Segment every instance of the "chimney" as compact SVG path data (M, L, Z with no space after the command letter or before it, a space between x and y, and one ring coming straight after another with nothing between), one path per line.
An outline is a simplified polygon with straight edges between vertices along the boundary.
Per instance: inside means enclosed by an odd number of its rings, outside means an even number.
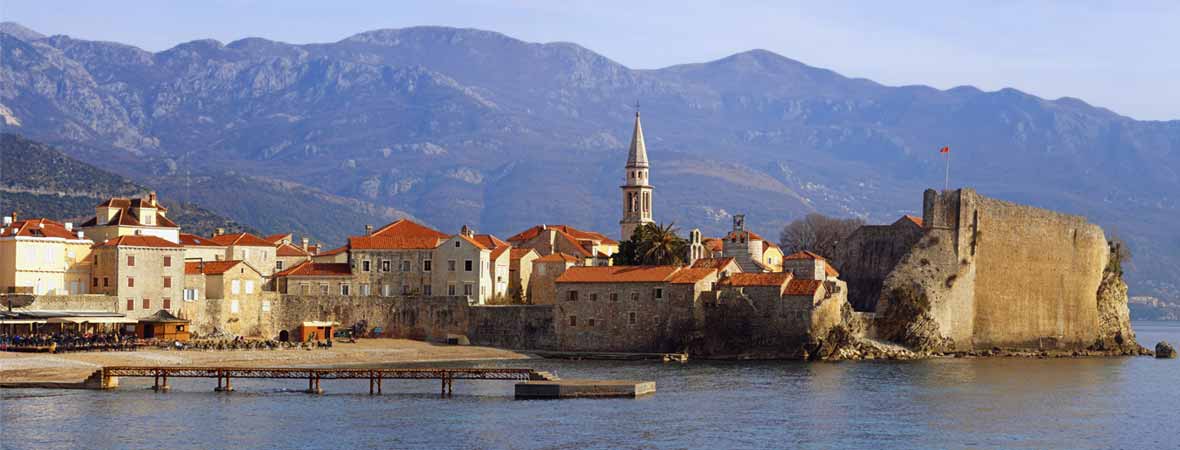
M67 231L73 231L73 223L71 222L67 222L63 224L65 225L64 226Z
M218 227L217 229L216 227L212 236L215 237L225 234L225 228Z
M148 195L148 201L149 205L154 206L152 207L157 206L157 195L155 191L151 191Z
M373 225L369 224L365 225L365 235L367 236L371 236L373 232Z
M18 221L18 212L14 210L11 214L10 220L9 220L5 223L9 224L14 223Z
M76 234L78 239L84 239L84 232L82 231L77 231Z
M302 248L305 252L308 250L309 244L309 239L305 237L303 238L302 239Z
M473 233L472 232L470 228L466 225L463 225L460 230L460 234L467 237L471 237Z
M540 226L540 230L542 231L546 231L547 229L547 225L545 224L541 224Z

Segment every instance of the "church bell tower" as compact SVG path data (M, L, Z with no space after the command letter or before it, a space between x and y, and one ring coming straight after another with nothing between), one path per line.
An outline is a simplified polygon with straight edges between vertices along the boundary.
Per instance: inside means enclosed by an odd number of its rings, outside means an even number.
M621 223L621 240L629 240L635 230L641 225L654 222L652 218L652 193L654 188L649 183L649 165L640 120L640 112L636 111L634 129L625 170L625 184L621 186L623 205L623 213Z

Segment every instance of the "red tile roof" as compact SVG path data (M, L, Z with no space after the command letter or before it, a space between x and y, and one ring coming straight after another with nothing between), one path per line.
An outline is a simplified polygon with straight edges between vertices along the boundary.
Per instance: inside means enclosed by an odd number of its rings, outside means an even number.
M378 237L394 236L397 237L433 237L440 240L444 240L450 237L449 235L409 220L407 219L399 219L373 232L371 236Z
M473 237L486 247L492 250L490 257L491 260L495 260L506 251L512 248L510 244L490 234L478 234Z
M142 208L140 207L156 208L160 210L167 211L165 206L157 202L154 206L148 203L147 199L139 198L132 199L115 197L117 198L111 198L95 207L107 207L127 209L128 208Z
M293 233L280 233L278 234L274 234L262 237L262 239L273 244L277 246L279 242L285 239L288 240L292 239Z
M183 246L155 236L143 235L126 235L117 237L95 245L95 247L113 247L124 246L145 247L168 248L183 248Z
M580 260L573 256L564 253L558 252L554 252L549 255L543 256L533 261L536 262L559 262L576 263Z
M758 240L767 241L759 235L753 232L749 231L730 231L723 239L729 240L733 240L743 236L744 234L748 241L751 240Z
M554 281L558 283L640 283L665 282L677 272L680 268L676 266L575 266L568 269Z
M352 249L389 249L393 250L402 249L435 249L445 238L441 238L426 236L377 236L354 237L350 237L347 248Z
M915 224L919 227L924 227L923 223L924 223L922 218L907 214L902 217L899 221L903 220L907 220Z
M0 237L39 237L46 238L79 239L75 231L70 231L65 228L64 224L47 219L41 218L33 218L14 222L10 225L4 227L3 233L0 233Z
M773 243L764 240L763 243L763 251L764 253L769 250L773 248L775 249L779 249L779 246Z
M510 251L510 259L514 260L523 258L526 255L530 253L536 253L536 250L529 248L517 248L513 247Z
M185 233L179 233L179 243L186 246L210 246L223 247L223 246L209 239L197 235Z
M346 252L349 248L348 244L337 248L325 251L320 253L316 253L315 256L330 256L340 254Z
M816 260L827 261L824 257L810 251L800 251L784 257L784 261L789 260Z
M719 238L706 238L701 241L705 246L708 249L712 252L723 252L723 248L724 242Z
M537 225L523 231L507 239L510 242L517 242L531 239L539 235L544 227L546 229L552 229L570 236L575 240L583 239L586 240L596 240L603 244L612 245L618 245L618 242L600 233L582 230L566 225Z
M243 262L239 260L229 260L225 261L207 261L185 262L185 275L192 275L201 274L208 275L217 275L224 274Z
M219 245L228 246L245 246L274 247L272 243L250 233L235 233L231 234L225 234L212 237L211 240Z
M776 272L774 273L735 273L722 280L719 284L723 286L741 287L764 286L782 286L794 277L790 272Z
M276 256L283 257L305 257L309 255L309 253L305 251L300 247L295 246L291 244L281 244L276 249Z
M666 281L673 284L693 284L717 273L717 268L681 268L677 271L669 278Z
M722 257L720 258L703 258L699 259L692 264L692 268L704 268L723 269L731 263L735 263L735 258L731 257Z
M307 276L311 277L334 276L351 276L351 269L348 263L317 263L309 261L305 261L275 274L275 277L294 277Z
M98 223L97 217L93 217L81 225L82 227L103 226L145 226L126 209L121 209L110 220L104 223ZM157 212L156 217L156 223L155 227L172 228L179 228L179 226L172 221L168 219L162 214Z
M787 285L783 292L783 295L802 296L814 296L819 287L822 286L823 281L819 280L801 279L792 279Z
M825 266L825 275L833 277L839 277L839 273L830 263L825 261L824 268Z

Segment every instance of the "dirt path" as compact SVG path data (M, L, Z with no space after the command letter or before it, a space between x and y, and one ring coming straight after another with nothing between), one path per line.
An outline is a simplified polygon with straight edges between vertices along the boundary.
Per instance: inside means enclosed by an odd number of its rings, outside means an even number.
M329 349L300 350L200 351L143 350L131 352L92 352L49 354L0 352L0 382L75 382L83 379L102 366L125 365L227 366L232 367L292 367L429 362L466 360L523 359L530 357L517 352L486 347L441 345L402 339L364 339L355 344L338 343Z

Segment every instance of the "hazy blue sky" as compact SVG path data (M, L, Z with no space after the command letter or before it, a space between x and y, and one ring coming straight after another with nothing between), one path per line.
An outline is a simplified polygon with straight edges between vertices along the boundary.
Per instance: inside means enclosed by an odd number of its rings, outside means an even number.
M494 30L531 42L572 41L633 68L654 68L681 63L706 61L753 48L762 48L849 76L869 78L887 84L928 84L942 89L968 84L990 91L1009 86L1050 99L1069 95L1138 119L1180 119L1180 2L1115 1L1024 2L888 1L795 3L784 1L576 1L441 0L423 1L162 1L0 1L0 21L15 21L45 34L66 34L79 38L124 42L156 51L190 40L210 37L224 42L254 36L295 43L335 41L364 30L422 25L443 25Z

